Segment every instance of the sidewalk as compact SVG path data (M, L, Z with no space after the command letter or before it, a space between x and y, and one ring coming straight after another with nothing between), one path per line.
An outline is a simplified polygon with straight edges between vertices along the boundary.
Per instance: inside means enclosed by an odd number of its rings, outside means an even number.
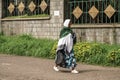
M17 56L13 56L0 54L0 80L120 80L120 68L106 67L96 66L90 65L78 64L77 69L81 73L77 74L73 74L69 72L71 71L67 69L64 69L60 68L61 71L60 72L56 72L53 70L54 60L43 59L30 57Z

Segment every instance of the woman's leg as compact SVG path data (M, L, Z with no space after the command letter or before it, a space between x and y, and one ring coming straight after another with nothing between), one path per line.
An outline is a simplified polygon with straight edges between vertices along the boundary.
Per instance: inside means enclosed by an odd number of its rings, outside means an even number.
M71 73L80 73L74 68L77 66L76 61L74 54L74 51L72 50L70 55L71 59Z

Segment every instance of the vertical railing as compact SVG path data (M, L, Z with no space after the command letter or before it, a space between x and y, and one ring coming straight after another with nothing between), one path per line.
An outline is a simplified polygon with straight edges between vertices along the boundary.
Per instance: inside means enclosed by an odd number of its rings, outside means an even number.
M65 15L68 15L64 17L67 18L71 18L72 22L75 24L84 24L88 23L86 24L90 23L88 24L97 23L119 23L120 21L120 0L70 0L66 3L70 6L66 6L67 10L66 8ZM79 18L77 18L76 19L75 14L73 14L73 12L78 5L79 7L83 12ZM93 13L88 11L90 11L90 10L93 6L95 7L97 11L94 11L94 9L93 9ZM98 11L99 12L95 14L94 12L96 12ZM80 13L78 10L78 14ZM111 12L110 10L111 8ZM67 12L68 11L70 12ZM77 13L76 14L77 16Z
M3 17L15 16L19 16L28 15L29 16L34 15L38 15L43 14L50 15L50 0L3 0L3 5L2 3L3 7L2 5L3 9L3 10L5 14L3 14ZM34 8L33 11L31 11L29 6L31 2L33 2L32 7L34 3L35 6L35 10ZM23 7L24 7L23 11L20 11L19 8L19 4L21 9ZM8 10L13 8L14 5L14 10L10 12L10 11ZM42 2L43 1L45 2L43 4L40 8L40 5ZM20 5L20 4L22 1L22 5ZM12 4L12 7L9 5ZM46 8L44 7L46 6ZM45 11L44 9L45 8Z

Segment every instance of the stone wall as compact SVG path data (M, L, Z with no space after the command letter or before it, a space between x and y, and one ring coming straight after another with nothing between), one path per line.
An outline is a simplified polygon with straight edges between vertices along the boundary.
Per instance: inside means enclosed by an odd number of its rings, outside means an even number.
M30 19L24 20L26 19L14 20L16 19L10 20L6 20L2 19L2 29L4 33L4 34L9 35L15 35L26 34L30 34L37 38L47 38L58 39L60 31L62 27L63 19L64 21L64 0L50 0L50 18L46 19ZM76 32L78 41L82 41L97 42L108 43L112 44L115 43L120 44L120 24L91 24L87 25L83 24L85 25L72 25L73 30ZM54 13L54 11L59 11L60 13L60 15L59 16L55 16ZM0 0L0 6L1 6L2 1L3 0ZM1 13L1 7L0 8L0 15ZM1 19L0 22L1 24ZM1 18L1 14L0 16Z
M13 35L26 34L30 34L34 36L34 37L41 38L49 38L58 39L58 37L60 30L62 26L63 20L63 7L62 7L64 4L64 0L50 0L50 18L46 19L33 19L35 20L29 19L24 19L16 20L12 19L14 20L9 20L3 19L2 22L2 28L4 32L4 34L9 35ZM55 10L56 11L60 13L59 14L58 16L54 15Z
M78 41L85 42L85 41L90 42L99 42L104 43L115 44L113 43L117 44L120 44L120 24L108 24L110 25L106 24L99 24L101 25L95 24L97 25L93 24L92 25L88 24L90 25L76 25L78 26L74 25L72 27L73 29L77 35L77 37Z

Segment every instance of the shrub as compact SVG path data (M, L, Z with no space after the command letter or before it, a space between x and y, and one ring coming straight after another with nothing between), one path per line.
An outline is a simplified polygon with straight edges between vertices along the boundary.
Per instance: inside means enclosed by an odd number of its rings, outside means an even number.
M4 31L0 32L0 36L3 36L4 35L3 32Z
M90 48L90 45L87 45L90 43L77 43L74 47L75 57L76 55L77 61L85 62L83 61L87 60L87 56L88 58L90 54L89 52Z
M6 39L2 36L0 36L0 44L4 44L2 43L6 42Z
M48 39L39 39L33 38L33 37L29 35L13 36L6 36L0 35L0 52L2 53L15 55L28 56L33 56L37 57L50 58L54 59L56 54L57 45L57 41ZM79 42L74 45L74 50L75 56L77 60L77 61L85 63L94 64L102 65L113 66L120 66L120 45L113 45L105 44L95 43L83 42Z
M29 56L42 57L47 57L47 59L50 55L50 52L53 46L54 42L54 40L46 39L38 39L31 37L33 36L27 35L20 35L22 36L18 36L8 37L4 36L5 40L3 39L4 40L0 39L2 40L2 43L0 47L0 52L10 54L25 56ZM4 41L6 42L3 43L3 41Z
M53 46L50 53L50 58L53 59L54 59L56 55L57 43L58 45L57 41L56 41Z
M104 65L109 66L120 66L120 49L115 52L114 53L116 57L114 59L113 52L112 50L117 48L118 50L119 46L118 44L118 46L106 44L95 43L81 42L83 43L79 42L74 46L74 50L75 56L78 62L80 62L92 64L102 65L106 66ZM57 42L56 42L53 47L51 51L51 57L54 58L55 58L55 55L57 47Z
M120 49L116 50L113 50L108 53L107 57L108 65L111 64L113 66L120 66Z
M102 47L101 46L100 44L96 43L77 43L74 47L76 57L77 61L88 63L95 64L99 64L104 63L102 61L106 59L104 58L106 50Z

